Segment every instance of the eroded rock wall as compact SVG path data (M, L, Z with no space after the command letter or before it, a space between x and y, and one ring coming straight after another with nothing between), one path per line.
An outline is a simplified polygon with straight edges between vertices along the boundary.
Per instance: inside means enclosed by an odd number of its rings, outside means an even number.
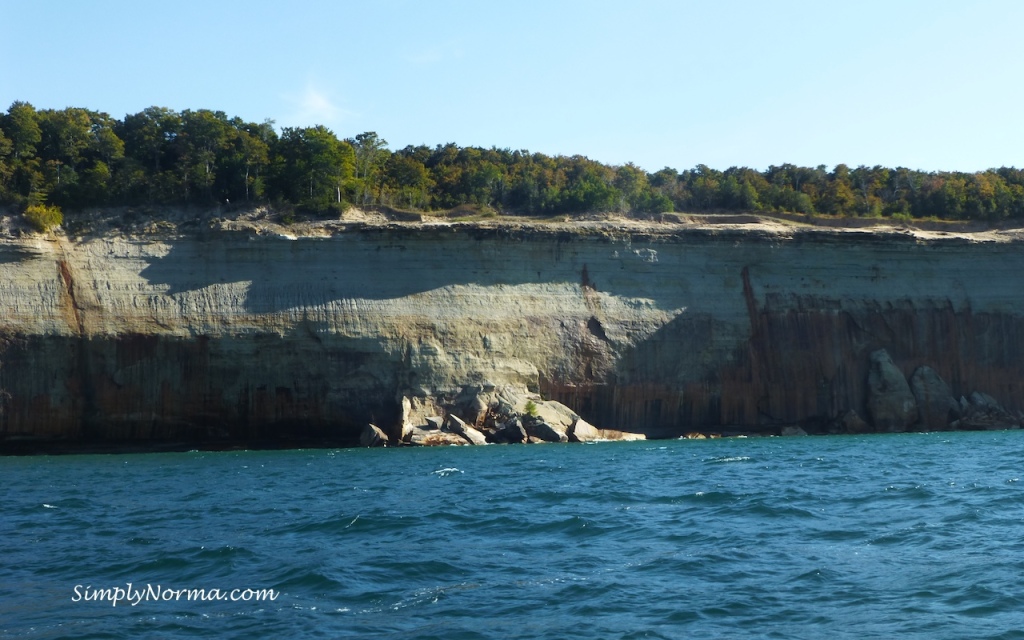
M395 225L353 228L331 236L294 238L222 231L177 238L12 239L0 242L0 418L4 437L98 440L297 437L355 439L367 421L398 433L404 397L438 396L472 384L523 386L566 404L594 424L675 436L702 427L778 428L782 424L824 424L851 409L865 417L870 353L885 348L904 375L929 364L959 396L983 389L1013 412L1024 406L1020 381L1024 359L1024 307L1019 284L1024 258L1020 242L981 243L958 238L925 240L898 233L813 231L777 232L676 227L641 233L609 229Z

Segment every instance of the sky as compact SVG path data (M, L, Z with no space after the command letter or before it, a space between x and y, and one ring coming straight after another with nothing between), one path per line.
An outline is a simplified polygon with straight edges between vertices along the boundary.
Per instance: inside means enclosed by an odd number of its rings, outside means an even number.
M968 171L1024 164L1024 6L1019 0L758 1L718 0L459 1L335 0L246 1L0 0L0 111L17 99L47 110L81 106L120 118L154 105L178 110L207 108L255 122L272 119L278 128L324 124L343 139L374 130L394 149L421 144L510 148L555 155L584 155L612 166L632 162L644 169L746 166L761 170L784 163L811 166L840 164Z

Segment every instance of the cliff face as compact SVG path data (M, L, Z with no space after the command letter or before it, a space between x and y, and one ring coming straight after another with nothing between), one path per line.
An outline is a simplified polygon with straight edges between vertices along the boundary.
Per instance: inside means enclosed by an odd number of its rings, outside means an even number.
M673 436L698 428L775 428L786 423L824 424L850 408L864 417L869 353L884 347L906 375L920 364L930 364L958 396L982 389L1012 411L1024 407L1024 298L1019 294L1024 252L1017 241L982 242L961 238L923 239L900 233L751 230L653 226L644 232L591 228L386 225L355 227L328 236L291 238L240 230L164 239L98 238L75 241L38 238L0 240L0 380L3 436L77 440L301 437L350 439L368 420L398 430L403 400L453 394L466 385L523 385L568 405L595 424Z

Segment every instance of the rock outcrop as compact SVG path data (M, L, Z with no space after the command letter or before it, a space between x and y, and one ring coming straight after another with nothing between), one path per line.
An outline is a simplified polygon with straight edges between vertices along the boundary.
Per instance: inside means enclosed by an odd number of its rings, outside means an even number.
M959 418L959 406L946 382L930 366L924 365L916 369L910 380L910 387L918 409L920 427L930 431L940 431L948 429L951 422Z
M536 441L547 442L568 442L568 436L564 431L540 419L526 420L525 426L527 434Z
M872 432L871 426L853 410L848 410L841 415L837 421L840 433L855 434L862 434Z
M952 423L951 427L958 430L999 430L1020 428L1020 420L1007 411L990 395L979 392L973 392L969 400L962 397L959 403L961 417Z
M902 432L918 420L918 411L915 398L903 374L895 365L886 350L882 349L871 353L871 366L868 379L869 393L867 408L876 430L889 432Z
M429 405L446 406L448 410L447 418L428 417L424 425L407 427L402 439L404 443L416 445L556 443L643 439L645 435L612 430L596 429L566 406L556 401L546 401L524 389L509 387L496 388L489 386L467 386L452 394L452 399L431 398L421 403ZM480 430L471 425L465 419L472 415ZM403 404L412 405L407 399Z
M646 439L644 434L628 432L612 429L600 429L595 427L580 417L567 432L570 441L575 442L623 441L630 441Z
M417 427L412 427L405 432L403 439L404 444L419 446L459 446L472 444L467 440L458 434L440 430L424 429Z
M360 435L360 446L369 448L380 447L384 447L388 446L389 441L385 432L375 425L371 424L367 424Z
M516 418L503 423L497 424L491 436L491 442L499 444L520 444L529 442L529 437L520 420Z
M475 445L482 445L487 443L486 437L478 430L462 421L458 416L450 415L446 426L449 431L460 436L470 444Z
M574 442L594 442L599 441L603 438L600 430L581 418L579 418L567 433L570 440Z

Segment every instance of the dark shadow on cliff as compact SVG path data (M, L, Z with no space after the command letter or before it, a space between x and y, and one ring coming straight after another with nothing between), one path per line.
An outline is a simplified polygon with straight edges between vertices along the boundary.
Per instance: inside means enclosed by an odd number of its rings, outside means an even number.
M356 442L359 431L367 422L396 423L402 409L394 394L403 365L401 356L387 352L375 339L335 337L326 342L317 333L317 326L299 325L284 335L273 333L200 338L146 334L122 334L85 339L58 335L33 336L3 344L0 376L0 452L4 442L21 440L98 444L180 442L215 444L293 442L321 445L338 442Z
M734 360L735 328L715 319L709 312L684 311L638 343L621 348L610 369L601 372L592 383L561 384L552 380L542 381L541 395L565 403L598 426L644 433L649 437L677 437L696 425L717 425L721 423L720 364Z
M389 300L448 286L466 284L520 284L526 280L504 277L487 271L453 268L458 259L454 255L447 259L448 265L410 261L401 246L375 246L372 252L334 252L322 241L311 239L290 240L260 239L250 244L226 247L209 243L176 243L167 255L150 263L140 274L152 285L168 285L167 295L196 291L218 284L249 283L245 300L245 310L252 313L271 313L300 306L313 306L344 299ZM324 253L319 255L311 243L319 243Z
M641 431L652 437L678 437L690 431L733 433L778 433L781 427L799 425L814 434L828 431L838 417L851 410L869 420L866 405L871 352L885 348L907 379L922 364L932 367L948 382L956 399L978 390L991 394L1012 413L1024 404L1024 318L999 313L974 313L969 309L956 309L942 300L894 303L840 300L800 295L765 299L752 306L749 327L730 326L707 315L684 312L639 343L624 350L606 380L590 385L552 387L542 390L605 426Z
M43 253L24 247L8 245L0 246L0 264L10 264L23 262L44 257Z

